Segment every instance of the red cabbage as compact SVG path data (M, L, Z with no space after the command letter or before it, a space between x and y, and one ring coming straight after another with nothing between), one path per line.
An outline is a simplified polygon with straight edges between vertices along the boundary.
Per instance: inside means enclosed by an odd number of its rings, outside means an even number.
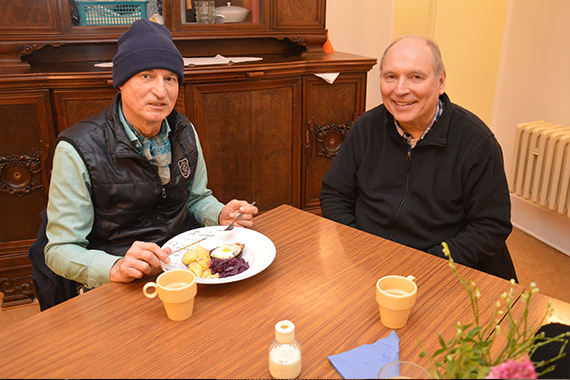
M240 257L241 258L221 259L213 258L210 262L210 267L212 274L219 274L219 277L222 278L232 276L241 273L249 268L249 264L244 259Z

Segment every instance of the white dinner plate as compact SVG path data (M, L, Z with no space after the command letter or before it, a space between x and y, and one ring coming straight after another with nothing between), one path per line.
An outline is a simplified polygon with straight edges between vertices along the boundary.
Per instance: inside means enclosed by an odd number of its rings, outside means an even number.
M268 267L273 261L276 255L276 248L272 241L264 235L256 231L246 228L236 227L230 231L222 231L226 226L215 226L211 227L203 227L187 231L174 237L164 244L163 248L169 247L174 251L182 248L194 242L206 238L198 243L209 250L216 248L223 244L232 243L237 243L246 244L241 257L249 264L249 268L243 272L236 275L227 277L214 279L204 278L198 278L197 282L201 284L217 284L228 283L242 280L253 276L259 273ZM170 255L171 262L168 264L161 263L162 268L165 272L174 269L187 269L187 266L182 263L182 258L187 249L183 249Z

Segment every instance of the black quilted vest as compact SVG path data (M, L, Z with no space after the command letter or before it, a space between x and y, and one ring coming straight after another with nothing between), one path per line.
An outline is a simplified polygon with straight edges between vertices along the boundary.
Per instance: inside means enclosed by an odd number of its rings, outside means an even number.
M198 154L193 130L188 119L174 110L167 118L171 129L169 136L172 148L172 162L170 166L171 182L162 186L156 167L134 149L119 118L120 93L113 100L112 104L99 114L77 124L59 135L58 140L64 140L72 144L81 156L88 170L92 186L92 198L95 216L92 231L88 237L89 243L87 248L103 250L114 255L123 256L134 241L154 242L161 245L174 236L198 225L186 209L186 202L196 167Z

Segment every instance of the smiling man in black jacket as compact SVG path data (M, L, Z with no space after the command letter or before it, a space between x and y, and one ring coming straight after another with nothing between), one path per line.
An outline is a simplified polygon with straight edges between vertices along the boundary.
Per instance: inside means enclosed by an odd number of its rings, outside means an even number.
M338 155L324 178L320 198L323 216L330 219L444 258L441 243L445 241L449 246L453 258L457 262L506 279L517 278L505 241L512 229L510 218L510 202L501 149L492 132L477 116L453 103L445 93L446 74L439 49L433 41L417 35L406 35L396 40L387 48L381 61L381 90L383 103L362 115L350 130Z

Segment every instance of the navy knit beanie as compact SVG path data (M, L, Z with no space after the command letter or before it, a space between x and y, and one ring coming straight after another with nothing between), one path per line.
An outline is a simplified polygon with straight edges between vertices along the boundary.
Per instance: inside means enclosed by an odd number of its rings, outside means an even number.
M118 40L118 50L113 59L113 87L117 89L130 79L133 76L141 71L155 69L163 69L170 70L178 76L179 84L182 85L183 81L183 69L184 65L182 56L173 41L170 31L164 26L148 20L136 20L127 31L122 34Z

